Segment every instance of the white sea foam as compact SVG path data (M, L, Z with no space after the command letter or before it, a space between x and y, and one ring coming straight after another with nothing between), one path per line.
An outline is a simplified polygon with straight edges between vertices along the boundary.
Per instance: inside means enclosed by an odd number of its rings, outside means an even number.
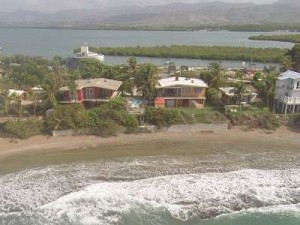
M211 159L199 162L193 158L170 158L148 157L131 160L103 161L96 163L88 163L53 166L23 171L18 173L10 174L0 177L0 221L14 220L16 224L27 224L20 222L19 218L27 218L31 221L40 221L33 224L62 224L66 223L75 224L120 224L124 217L130 213L148 215L151 221L159 220L161 212L182 221L203 218L209 218L221 215L248 210L266 209L271 208L279 210L300 203L300 169L268 170L241 170L230 172L223 172L209 173L202 170L209 163L211 168L218 168L218 162Z
M79 222L83 220L87 220L92 216L100 221L106 220L103 224L114 221L119 221L122 214L132 210L137 210L142 207L160 210L165 209L174 217L183 220L187 220L195 218L208 218L249 208L260 208L278 205L288 205L294 202L300 202L299 189L300 181L299 170L279 171L244 170L235 172L212 174L202 174L166 176L129 182L109 182L91 185L81 191L72 193L61 198L51 203L45 205L40 209L51 213L53 215L65 215L73 223Z

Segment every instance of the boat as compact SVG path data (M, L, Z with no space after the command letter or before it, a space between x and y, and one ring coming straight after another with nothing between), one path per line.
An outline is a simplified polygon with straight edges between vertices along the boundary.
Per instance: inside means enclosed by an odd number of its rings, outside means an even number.
M81 51L77 53L76 52L74 56L72 57L78 59L82 59L91 58L96 59L102 62L104 61L104 55L102 54L97 53L90 51L89 52L89 47L86 42L85 44L81 46Z

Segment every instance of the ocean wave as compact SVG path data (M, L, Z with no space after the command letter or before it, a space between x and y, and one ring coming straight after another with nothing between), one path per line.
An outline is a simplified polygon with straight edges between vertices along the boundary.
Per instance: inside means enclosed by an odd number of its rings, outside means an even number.
M131 224L160 224L181 224L185 223L192 224L225 215L234 215L238 213L268 213L270 209L278 209L273 213L288 212L287 208L299 215L300 191L300 169L267 170L249 169L219 172L219 163L210 159L199 163L196 159L184 158L152 157L133 160L102 161L95 163L81 163L66 165L61 165L27 170L0 177L0 224L98 224ZM202 169L209 164L212 164L208 170Z
M299 187L300 181L299 170L271 171L249 170L244 170L226 173L193 174L185 175L165 176L129 182L109 182L91 185L83 190L69 194L41 207L40 210L44 211L55 218L58 215L68 219L72 224L77 222L82 223L82 220L88 220L92 215L100 221L105 219L106 224L110 224L114 221L120 221L123 214L142 208L150 208L154 211L167 211L174 218L184 221L198 219L206 219L247 209L260 208L282 205L290 205L300 202L300 191Z

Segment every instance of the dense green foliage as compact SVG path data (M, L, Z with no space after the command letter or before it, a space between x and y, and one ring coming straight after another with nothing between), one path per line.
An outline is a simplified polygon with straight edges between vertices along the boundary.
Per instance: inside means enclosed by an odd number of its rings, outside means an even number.
M250 36L249 39L252 40L257 40L278 41L285 42L300 43L300 34L291 34L287 35L266 35Z
M45 119L45 127L48 132L50 132L53 130L59 130L74 129L76 130L81 129L86 127L87 122L87 115L83 106L79 104L73 104L71 105L59 105L49 112Z
M271 112L266 108L266 109L247 108L249 109L234 112L228 113L227 116L230 121L232 125L236 125L245 126L245 129L258 128L272 130L274 130L279 127L279 121L277 117Z
M129 114L124 106L124 102L125 100L121 98L117 98L108 103L104 104L89 111L86 111L83 106L78 104L70 105L60 105L53 109L49 116L45 117L45 127L48 132L50 132L53 130L64 130L69 129L78 130L84 133L102 136L108 136L115 135L124 129L126 132L130 133L135 131L138 125L138 121L136 117Z
M187 124L206 123L204 124L219 123L226 122L226 119L224 115L217 111L208 111L200 109L194 109L193 111L182 109L159 108L147 107L145 114L145 118L147 123L155 125L159 128L166 127L176 124Z
M42 134L43 128L43 122L35 118L31 118L29 119L21 120L23 119L11 120L7 121L2 129L2 133L9 137L12 137L22 139L26 139L33 136L37 135Z
M131 133L135 131L138 126L138 121L136 117L132 115L127 112L124 106L124 99L119 98L112 101L97 108L92 109L88 114L88 129L90 134L102 136L108 136L115 135L121 131L124 127L126 132Z
M287 49L271 48L260 48L240 47L218 46L198 46L176 45L166 46L142 47L138 46L134 47L110 47L90 48L94 51L99 52L106 55L133 56L158 57L167 58L171 57L176 58L207 59L214 60L241 60L245 61L268 62L280 62L283 57L287 52Z

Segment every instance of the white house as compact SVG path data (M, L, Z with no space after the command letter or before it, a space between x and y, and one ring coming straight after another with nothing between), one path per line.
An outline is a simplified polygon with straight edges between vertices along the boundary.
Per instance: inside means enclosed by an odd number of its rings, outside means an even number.
M182 77L171 77L167 78L159 79L159 85L156 86L157 92L157 97L155 100L155 107L161 107L174 108L181 107L200 108L204 107L205 102L206 98L205 96L206 90L208 86L205 82L199 79Z
M289 113L293 113L300 112L300 73L289 70L280 75L276 83L275 92L275 97L274 95L276 109L285 114Z

